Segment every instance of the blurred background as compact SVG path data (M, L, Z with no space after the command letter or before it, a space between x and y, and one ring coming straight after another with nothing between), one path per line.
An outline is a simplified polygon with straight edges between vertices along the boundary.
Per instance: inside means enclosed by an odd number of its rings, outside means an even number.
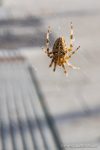
M98 150L100 143L100 57L100 5L100 1L90 0L14 0L0 0L0 150L48 150L83 149L89 149L87 148ZM70 39L70 22L73 22L75 42L74 43L74 48L80 45L81 47L77 53L72 57L71 61L73 65L80 67L80 70L75 70L69 69L69 75L67 78L65 75L62 68L57 67L56 72L53 72L53 68L49 68L50 60L43 51L41 47L45 47L45 35L49 26L51 27L50 42L52 48L54 41L60 36L64 36L66 40L67 45L69 45Z

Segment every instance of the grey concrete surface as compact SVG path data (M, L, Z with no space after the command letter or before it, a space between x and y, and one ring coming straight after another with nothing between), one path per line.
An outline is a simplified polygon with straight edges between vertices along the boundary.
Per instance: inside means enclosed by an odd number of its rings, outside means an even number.
M69 143L82 144L97 144L95 150L99 149L100 137L100 74L100 58L99 60L100 52L100 14L100 2L93 0L83 0L85 1L77 0L50 0L52 1L47 0L27 1L29 0L19 2L19 0L15 1L10 0L8 1L5 0L3 6L5 10L9 12L9 18L24 18L26 19L31 16L33 20L32 24L27 24L28 20L26 22L26 26L23 26L23 22L19 23L18 21L16 26L10 22L8 24L4 23L1 26L0 31L1 35L5 33L6 30L11 33L11 35L16 35L20 42L20 35L22 36L21 40L25 35L29 35L23 43L27 44L17 44L17 46L14 45L13 48L18 48L22 55L26 57L28 61L32 64L36 72L38 78L41 85L42 90L46 98L49 107L51 112L55 119L57 127L61 136L64 145ZM68 78L66 78L64 74L62 69L58 68L55 73L52 70L52 68L48 68L50 61L50 59L46 56L42 50L42 46L44 46L45 40L45 34L49 25L50 25L52 30L51 37L51 47L56 37L64 35L68 44L69 43L70 23L72 21L74 26L75 44L74 44L76 48L79 44L81 47L77 54L72 58L71 62L76 65L80 67L80 70L70 70ZM27 43L29 36L31 40L30 44ZM10 47L8 42L6 48ZM34 21L35 17L39 21ZM17 37L13 36L11 37Z
M6 62L0 63L0 92L0 150L48 150L57 150L56 144L55 144L52 133L48 125L42 108L37 94L35 89L35 85L32 82L31 76L29 70L28 71L29 64L27 63L21 62L15 61L17 62Z
M100 98L99 89L99 76L96 72L97 71L99 66L97 66L97 68L93 67L91 68L86 65L85 67L82 61L81 60L85 57L80 54L78 54L82 52L77 53L77 54L74 58L73 62L80 66L81 69L77 71L78 70L71 70L69 71L69 75L67 78L64 74L62 69L58 68L57 69L55 73L51 70L53 69L48 67L50 61L45 54L37 49L30 49L30 53L29 54L27 50L23 52L22 52L28 59L29 57L29 62L32 63L35 70L40 83L41 83L41 87L44 94L52 115L54 116L58 129L62 138L62 140L65 144L68 143L99 143L99 132L100 128L99 124L100 118L100 106L99 96ZM95 73L94 77L90 74L93 74L94 70L96 70ZM77 61L75 60L80 59Z

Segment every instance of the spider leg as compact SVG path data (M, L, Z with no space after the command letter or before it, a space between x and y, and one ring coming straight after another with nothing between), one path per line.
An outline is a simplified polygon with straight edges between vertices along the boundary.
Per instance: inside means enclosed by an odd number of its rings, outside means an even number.
M50 55L53 53L48 51L51 50L49 48L50 40L49 39L50 31L50 27L48 27L48 30L46 34L46 47L45 54L46 52L48 56L51 57Z
M71 25L69 26L71 26L70 37L70 47L68 49L69 52L72 51L73 47L73 40L74 42L73 33L73 26L71 21Z
M73 65L68 62L67 65L73 69L80 69L80 68Z
M64 68L64 73L67 74L66 68L65 68L64 64L62 64L63 70Z
M48 56L51 58L53 58L53 55L50 55L52 56Z
M80 47L79 45L76 50L72 52L71 53L68 57L68 58L72 58L70 57L77 52Z
M54 70L55 72L56 68L57 63L55 61L54 66L53 72Z
M54 61L54 59L52 59L50 64L49 67L51 67Z

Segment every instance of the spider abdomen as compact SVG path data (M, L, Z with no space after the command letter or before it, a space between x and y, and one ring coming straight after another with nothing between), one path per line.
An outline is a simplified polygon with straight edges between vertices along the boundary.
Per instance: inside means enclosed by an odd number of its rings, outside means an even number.
M53 47L53 51L56 51L59 50L57 51L61 50L65 51L66 49L66 45L64 37L61 37L57 38L57 39L54 44Z

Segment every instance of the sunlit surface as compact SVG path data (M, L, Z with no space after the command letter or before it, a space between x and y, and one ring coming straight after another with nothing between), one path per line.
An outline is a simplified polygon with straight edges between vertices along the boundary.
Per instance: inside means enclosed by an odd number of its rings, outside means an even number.
M91 0L83 0L85 1L77 0L38 0L36 1L32 0L28 1L12 0L3 0L0 9L0 84L0 121L1 125L0 136L0 150L10 150L14 149L23 150L31 150L35 149L34 144L38 145L38 149L44 150L49 148L44 146L40 131L39 130L35 130L33 135L33 123L29 128L27 123L34 121L34 110L38 111L41 119L43 119L43 115L40 106L37 110L37 103L34 98L34 93L35 85L30 80L29 72L27 70L27 65L31 65L33 68L37 78L42 93L47 104L47 107L54 119L56 127L61 139L61 146L66 149L76 143L76 149L79 149L80 144L84 147L98 150L100 141L100 91L99 93L100 85L100 46L100 1ZM78 52L72 57L71 61L73 65L80 67L80 70L75 70L69 69L69 74L67 78L64 74L62 68L58 67L55 73L49 68L50 60L41 48L45 46L45 35L49 26L51 27L50 42L52 47L56 39L61 36L65 37L67 45L69 45L70 31L70 22L73 22L75 42L74 43L74 49L79 45L81 46ZM55 144L48 126L43 125L43 134L46 140L45 143L50 146L50 150L55 150ZM26 59L25 63L20 62L20 60L15 61L12 63L9 61L5 62L2 58L9 57L16 57L17 55L25 58ZM20 127L16 126L20 117L22 131L20 132ZM34 101L34 105L30 103L30 99L28 93L30 93L32 101ZM11 124L11 133L8 128L8 124ZM19 147L13 148L14 143ZM33 137L36 141L33 144ZM39 144L37 141L39 135Z

